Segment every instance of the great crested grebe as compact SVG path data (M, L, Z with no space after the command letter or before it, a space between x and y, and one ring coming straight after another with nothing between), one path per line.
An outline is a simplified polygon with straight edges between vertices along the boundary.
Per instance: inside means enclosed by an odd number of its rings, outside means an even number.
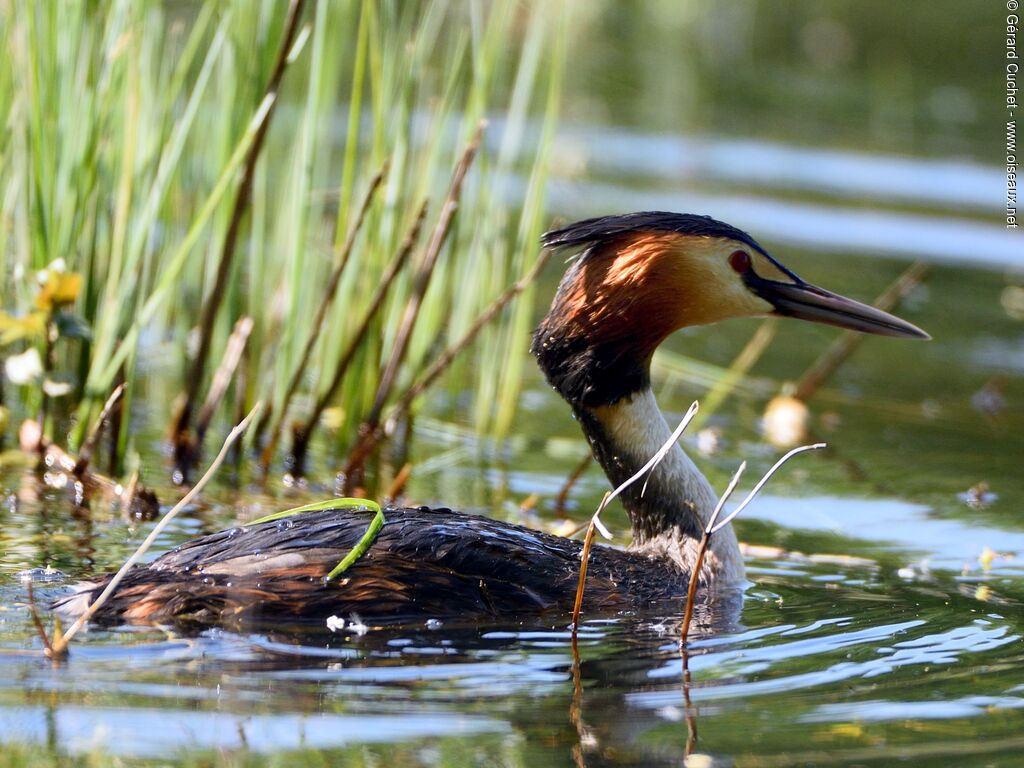
M129 573L95 618L98 622L249 623L323 622L332 615L387 621L431 617L481 618L571 611L582 543L507 523L442 508L385 508L386 522L370 548L336 583L324 579L366 532L372 512L324 510L224 531L196 539ZM890 314L810 285L779 263L747 233L704 215L646 212L584 220L543 236L546 248L582 250L564 275L551 307L534 336L532 350L549 382L570 405L611 484L619 485L644 464L671 435L650 389L650 362L655 349L674 330L733 317L783 315L881 335L908 338L929 338L922 330ZM585 608L589 614L646 608L684 596L702 527L717 501L710 483L677 445L653 472L643 494L637 483L621 496L632 527L632 543L626 551L595 545L590 560ZM733 530L726 528L714 537L700 576L704 585L735 592L745 572ZM105 585L102 580L58 601L58 611L80 613Z

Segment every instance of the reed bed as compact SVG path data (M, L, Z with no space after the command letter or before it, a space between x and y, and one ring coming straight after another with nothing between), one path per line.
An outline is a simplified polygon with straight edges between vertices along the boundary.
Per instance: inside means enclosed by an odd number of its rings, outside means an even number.
M419 380L438 354L460 343L503 292L533 266L544 218L544 191L565 63L567 19L559 4L364 0L315 3L249 0L183 6L148 0L40 3L1 2L0 38L10 64L0 72L0 110L9 129L0 134L0 273L0 352L6 372L0 390L1 426L36 418L46 441L77 451L114 388L123 387L111 424L115 474L140 463L132 413L162 403L175 441L194 441L176 460L179 480L198 464L203 434L213 420L225 426L263 400L266 413L245 438L248 448L270 445L269 467L284 458L293 421L307 434L329 420L336 426L327 470L339 467L367 417L372 421ZM471 371L469 414L480 431L500 438L514 421L530 323L530 287L520 301L501 311L454 364L459 375ZM477 157L467 170L443 241L432 254L428 237L441 217L452 172L478 125L489 119ZM513 201L506 192L509 179L525 181L526 197ZM390 273L410 231L418 232L396 274ZM416 322L403 331L410 302L417 304ZM379 189L366 193L380 168Z

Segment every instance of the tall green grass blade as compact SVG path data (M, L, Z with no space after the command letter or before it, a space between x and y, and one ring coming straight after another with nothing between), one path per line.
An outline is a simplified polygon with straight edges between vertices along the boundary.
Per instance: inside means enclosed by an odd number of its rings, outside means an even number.
M371 511L380 512L380 505L373 501L365 499L341 497L312 503L274 513L248 522L249 525L257 525L282 519L306 512L334 509L352 509L360 511Z
M185 236L168 260L153 290L148 296L135 320L128 329L118 347L107 361L99 364L95 377L90 377L88 388L92 393L108 388L117 371L136 344L141 329L147 325L163 302L167 301L186 260L211 216L234 179L234 175L241 164L260 124L265 118L274 98L269 96L259 107L224 168L216 184L208 196Z
M452 345L500 292L536 258L535 236L542 224L547 148L557 110L565 49L561 13L535 0L520 3L348 1L316 4L308 16L310 49L294 62L255 174L251 200L224 300L211 332L211 358L217 358L237 317L248 313L256 321L238 383L223 407L238 410L260 398L279 403L311 325L312 311L352 214L353 195L387 155L393 160L378 206L371 212L293 401L300 418L323 393L420 203L429 198L434 219L460 148L481 117L494 116L492 140L467 179L459 216L441 253L394 390L405 391L438 351ZM186 340L195 322L197 301L209 292L230 213L222 203L244 156L282 32L287 5L276 0L242 0L197 5L186 15L157 0L67 0L61 3L13 3L0 28L11 65L0 72L0 110L10 130L0 133L0 214L9 224L0 269L16 278L0 286L3 309L23 313L34 297L33 273L59 256L85 280L77 311L93 329L92 343L58 342L55 366L79 373L77 390L53 416L63 424L72 411L83 426L120 375L127 383L126 403L173 401L189 356ZM453 389L473 390L463 399L477 427L501 434L513 418L525 354L505 365L500 350L525 349L530 312L525 303L505 311L442 379ZM394 352L398 322L414 284L408 271L396 277L330 404L341 412L336 442L345 446L373 404L381 368ZM525 201L510 200L503 185L508 178L525 180ZM121 455L135 456L128 412L120 434Z

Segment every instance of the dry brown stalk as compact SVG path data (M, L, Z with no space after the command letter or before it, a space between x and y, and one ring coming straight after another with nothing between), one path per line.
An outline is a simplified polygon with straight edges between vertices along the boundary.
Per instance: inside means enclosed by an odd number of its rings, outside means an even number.
M121 501L121 509L122 517L127 521L132 521L133 517L132 507L135 501L137 492L139 487L139 472L137 468L130 477L129 481L122 494Z
M692 619L700 573L712 533L711 532L723 507L734 491L739 480L746 468L746 462L743 461L731 479L710 517L700 541L694 565L689 582L681 634L681 642L684 646Z
M197 441L200 446L212 419L236 371L254 324L252 318L245 316L237 321L225 346L225 351L220 364L214 375L207 397L197 417L196 424Z
M82 614L52 646L48 653L51 658L61 659L66 657L68 644L74 636L106 602L131 568L137 563L167 526L202 490L212 478L226 457L231 446L244 432L262 406L258 402L242 421L232 429L225 439L220 451L200 480L186 493L178 503L162 517L135 551L120 568L97 599L90 604Z
M125 384L121 383L114 388L103 407L93 426L82 445L76 462L72 471L74 475L80 479L84 476L91 461L97 443L102 433L103 428L112 410L124 394Z
M535 509L540 499L539 495L535 493L531 493L519 503L519 511L522 513L526 513Z
M183 479L198 459L198 450L188 432L209 355L214 323L224 297L230 275L243 216L250 200L256 164L278 101L279 90L297 32L306 0L291 0L280 45L272 74L266 85L263 101L269 100L269 106L257 127L243 166L222 248L214 284L202 309L199 330L199 347L186 378L184 403L176 421L172 437L174 443L175 461Z
M384 495L385 499L393 501L402 493L411 475L412 469L412 464L408 462L404 464L399 472L392 481L387 491Z
M353 252L355 244L369 210L384 179L390 163L386 160L370 181L359 207L357 214L348 231L337 261L330 274L301 354L290 379L280 407L276 413L264 453L272 455L279 441L282 427L291 402L306 372L316 344L322 333L326 316L336 296L340 281Z
M812 364L801 377L793 394L799 400L808 401L848 358L867 337L860 332L849 330L839 336ZM884 311L893 311L907 295L925 279L930 269L924 262L918 261L911 265L879 295L874 303L875 307Z
M570 493L584 473L589 468L593 461L593 453L587 453L585 457L581 460L567 479L555 500L555 508L559 513L564 512Z
M390 412L387 421L393 423L406 417L410 412L413 402L436 382L452 363L476 338L482 330L489 323L515 298L523 292L537 277L550 258L552 251L545 250L527 273L508 288L498 297L477 317L463 336L439 355L399 397ZM359 442L350 457L349 464L345 471L346 477L356 468L361 467L366 458L384 435L384 425L378 421L373 428L361 433Z
M691 700L690 691L692 683L692 678L688 663L689 654L686 648L681 648L683 689L685 718L687 725L687 738L684 753L684 757L689 757L693 752L697 744L698 736L696 713Z
M583 720L582 713L582 696L583 692L581 670L581 661L575 632L571 637L573 692L569 713L570 721L576 730L578 739L571 752L574 764L578 768L587 768L584 754L584 744L592 741L593 736Z
M119 476L123 474L122 458L121 453L124 447L120 440L121 432L124 421L125 411L125 404L123 396L118 406L112 410L108 417L106 432L108 445L107 460L107 473L111 476ZM124 369L122 365L115 380L119 383L125 383Z
M573 610L571 627L574 637L579 623L579 618L581 613L590 553L596 529L596 521L592 518L588 525L581 553L581 564ZM602 511L611 493L607 491L598 508L598 513Z
M420 206L412 223L395 256L382 275L360 322L339 359L330 383L323 391L305 422L296 429L292 449L291 470L294 475L302 475L308 443L317 424L339 388L350 365L365 339L372 323L384 306L384 300L394 281L405 265L415 247L427 210L426 200ZM272 457L272 445L263 451L262 466L266 472Z
M458 355L462 353L476 338L484 327L514 299L531 285L551 257L552 250L544 250L529 271L502 294L483 312L475 320L461 338L442 353L434 361L399 398L395 407L395 416L399 418L409 410L413 401L433 384L447 369Z
M379 423L384 406L390 394L404 358L429 284L458 207L463 182L472 164L481 143L485 123L481 122L459 160L454 171L448 193L416 274L412 290L395 338L391 356L382 374L375 401L365 422L373 428Z
M343 473L346 485L350 485L361 472L366 457L378 439L376 433L381 423L381 417L405 357L422 303L455 214L458 209L462 186L479 148L486 122L481 121L455 167L446 198L414 279L412 289L396 334L391 355L381 375L373 405L359 430L360 438Z
M29 611L34 627L44 646L44 653L49 657L54 658L54 653L53 646L39 617L36 607L34 598L33 585L31 579L26 582Z

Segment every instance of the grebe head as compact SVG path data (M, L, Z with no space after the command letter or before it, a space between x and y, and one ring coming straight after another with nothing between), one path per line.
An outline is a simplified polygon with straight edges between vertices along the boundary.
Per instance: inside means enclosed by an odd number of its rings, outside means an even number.
M657 346L676 329L737 317L783 315L870 333L905 338L929 338L921 329L890 314L807 283L775 259L746 232L706 216L658 212L645 212L585 220L543 235L544 247L582 251L564 275L550 310L534 335L532 350L550 383L570 403L606 473L615 485L632 475L670 435L650 393L649 364ZM704 521L716 502L709 483L678 448L653 473L646 494L641 495L638 483L622 499L632 521L634 544L676 557L685 567L692 539L699 538ZM735 577L743 570L732 533L711 544L720 562L710 565Z
M890 314L807 283L775 259L746 232L706 216L658 212L646 212L590 219L543 235L543 246L558 249L583 249L563 279L550 311L534 337L533 351L552 384L574 405L608 405L645 387L650 359L658 345L676 329L737 317L783 315L869 333L906 338L929 338L921 329Z

